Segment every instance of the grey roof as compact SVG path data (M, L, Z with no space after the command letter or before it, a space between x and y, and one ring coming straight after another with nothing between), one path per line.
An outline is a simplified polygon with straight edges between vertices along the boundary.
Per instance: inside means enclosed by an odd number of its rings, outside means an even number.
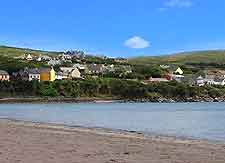
M40 74L40 73L39 69L35 68L33 69L28 69L28 73L31 74Z
M8 72L4 71L5 70L0 70L0 74L3 75L9 75Z
M60 72L56 72L56 75L66 76L70 74L68 72L64 72L58 71Z
M225 79L223 78L215 78L214 81L217 82L221 82Z
M201 80L204 79L201 75L197 78L197 80Z
M92 65L88 65L89 70L93 71L97 71L101 72L102 71L104 66L100 64L90 64Z
M51 68L41 68L39 69L40 73L49 72L51 71Z

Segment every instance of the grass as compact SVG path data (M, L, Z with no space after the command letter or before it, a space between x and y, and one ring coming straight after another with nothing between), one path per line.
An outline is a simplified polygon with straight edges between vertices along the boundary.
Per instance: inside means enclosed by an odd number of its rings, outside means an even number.
M177 54L152 57L138 57L129 59L129 62L133 64L183 64L196 63L194 64L203 63L208 63L225 64L225 50L212 50L210 51L203 51L189 52L179 53Z
M38 50L29 49L25 48L20 48L12 47L4 46L0 46L0 56L12 57L16 57L21 56L25 54L31 54L37 56L41 55L39 54L48 55L53 55L62 53L60 52L53 52Z

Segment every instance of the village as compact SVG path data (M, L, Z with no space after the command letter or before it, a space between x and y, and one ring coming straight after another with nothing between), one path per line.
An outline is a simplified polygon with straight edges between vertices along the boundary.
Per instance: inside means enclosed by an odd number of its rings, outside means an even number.
M132 67L132 65L128 64L128 59L122 58L116 58L98 57L104 60L111 61L107 63L94 63L94 61L91 63L85 63L81 61L86 57L83 51L68 51L62 54L54 56L44 55L39 55L25 54L22 56L14 57L14 59L28 62L41 63L45 63L46 66L35 68L31 68L25 67L16 72L12 72L11 74L4 70L0 70L0 81L16 81L20 80L27 81L48 81L52 82L56 80L81 80L91 76L91 77L95 78L102 77L107 74L114 74L120 72L119 76L121 76L134 73ZM225 71L221 70L205 70L200 74L186 74L179 66L169 65L159 65L160 69L164 70L164 74L160 77L155 77L149 76L149 78L140 80L143 84L166 82L174 81L187 83L191 85L201 86L210 85L216 85L225 86ZM134 78L126 78L124 79L131 80L139 80Z
M33 80L40 81L48 81L63 80L67 80L84 79L85 75L91 75L94 77L98 77L98 75L111 72L112 73L118 70L123 72L124 73L131 73L131 67L127 65L123 65L115 66L112 64L108 65L102 64L85 64L79 63L82 58L84 57L82 52L76 52L76 55L73 55L73 52L67 52L67 54L64 54L53 57L46 55L33 56L30 54L24 54L24 56L16 57L13 59L29 62L42 63L46 63L46 66L37 68L31 68L25 67L17 72L12 72L10 75L7 71L3 70L0 70L0 81L12 81L16 80L33 81ZM127 61L124 59L115 59L115 62L121 63L125 63ZM72 60L76 60L76 64L72 64ZM52 67L57 67L57 70L56 70ZM68 65L66 66L61 66L63 65Z

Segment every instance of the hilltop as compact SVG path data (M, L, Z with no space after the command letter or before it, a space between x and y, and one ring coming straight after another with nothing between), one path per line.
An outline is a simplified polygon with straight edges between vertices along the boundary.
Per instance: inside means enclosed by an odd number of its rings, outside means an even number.
M202 51L186 52L168 55L156 56L150 57L152 56L147 56L131 58L129 60L130 63L135 64L178 64L225 64L225 50L209 50L207 51Z
M62 52L45 51L40 50L36 50L25 48L10 47L6 46L0 46L0 56L12 57L16 57L24 55L25 54L29 54L27 53L37 56L41 54L48 55L54 55L62 53Z

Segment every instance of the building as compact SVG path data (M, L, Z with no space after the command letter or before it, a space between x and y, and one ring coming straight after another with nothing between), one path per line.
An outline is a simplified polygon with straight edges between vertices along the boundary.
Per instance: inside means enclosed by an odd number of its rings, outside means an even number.
M64 60L63 61L67 60L71 60L72 58L72 56L67 54L63 54L59 55L60 60Z
M77 69L79 68L75 68L70 72L69 77L73 79L77 79L81 78L81 74L79 70Z
M51 57L46 55L43 55L41 56L42 60L46 61L50 61L52 58Z
M90 74L99 74L104 72L104 65L100 64L90 64L89 66L88 64L88 69Z
M88 73L88 69L87 65L76 63L78 64L74 64L73 67L78 68L78 69L82 76L83 75Z
M50 60L49 62L48 60L48 65L51 66L61 65L62 63L62 61L60 60Z
M42 58L40 54L39 57L36 58L36 61L41 62L42 60Z
M181 75L172 74L171 76L173 81L174 80L178 82L182 82L182 80L183 80L185 76Z
M26 56L26 60L31 61L33 60L33 56L32 58L31 54L29 54Z
M81 78L81 74L78 68L74 67L60 67L60 69L63 74L67 74L67 77L70 79L76 79Z
M214 79L204 79L204 83L208 85L217 85L224 86L225 84L225 79L223 78L216 78Z
M40 81L40 72L38 68L36 68L30 69L26 67L27 68L25 68L22 70L20 70L17 72L12 73L12 75L11 79L14 80L20 80L27 81L31 81L35 80Z
M27 73L28 68L26 68L24 69L22 71L22 69L17 72L13 72L11 78L11 80L19 80L28 81L29 80L28 71Z
M61 72L56 72L56 80L63 80L63 73Z
M40 71L40 81L55 81L56 79L56 73L54 69L52 68L41 68Z
M28 74L28 80L31 81L35 80L40 81L40 73L39 69L35 68L36 69L29 69L27 70Z
M196 84L199 86L204 86L205 85L205 81L203 77L201 76L199 76L196 80Z
M225 79L223 78L215 78L214 81L213 85L217 85L224 86L225 84Z
M124 58L115 58L114 61L118 63L128 63L128 59Z
M9 76L8 72L4 71L5 70L0 70L0 81L9 81L10 76Z
M196 79L196 83L198 86L211 85L219 85L224 86L225 84L225 71L223 70L215 69L213 70L209 70L205 71L205 78L204 78L201 76Z
M76 68L72 67L60 67L60 69L62 72L66 72L69 73L74 69Z
M161 65L159 66L163 69L169 69L171 67L168 65Z
M105 73L110 73L115 72L115 66L112 64L110 65L105 66L105 71L104 69Z
M217 69L213 69L215 70L211 70L205 71L205 78L208 79L223 78L225 78L225 71Z
M69 73L60 71L58 72L56 72L56 80L69 80L70 78L69 77Z
M225 79L224 75L217 72L216 73L212 73L206 74L205 78L204 78L201 76L199 76L196 80L196 85L200 86L209 85L217 85L224 86L225 84Z
M153 77L149 78L148 82L153 83L165 82L169 82L170 81L166 78L151 78Z
M183 70L179 67L178 67L175 72L175 74L183 75L184 74Z

